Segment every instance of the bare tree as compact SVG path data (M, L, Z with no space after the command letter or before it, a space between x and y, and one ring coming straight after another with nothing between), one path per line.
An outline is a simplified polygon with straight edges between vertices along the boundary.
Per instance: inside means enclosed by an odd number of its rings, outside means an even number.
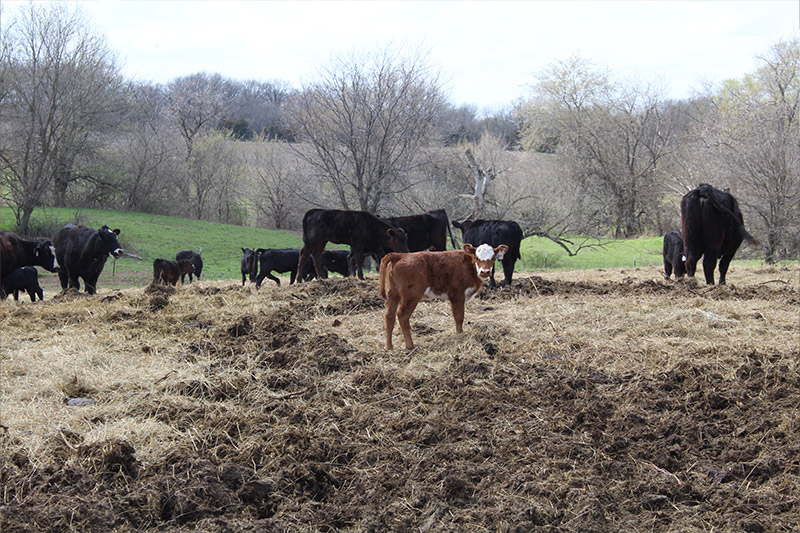
M596 223L611 230L616 237L629 237L643 232L648 216L656 207L663 179L661 167L673 148L675 140L670 116L663 115L663 102L657 91L647 87L627 86L612 83L605 74L594 70L589 62L580 58L554 64L542 73L534 90L534 98L523 107L525 126L522 134L523 146L530 148L542 145L548 138L557 138L557 152L569 169L569 173L581 187L581 194L594 200L586 215L594 215Z
M295 215L300 211L297 204L297 196L295 192L298 185L300 171L296 168L299 162L289 147L286 143L263 139L253 144L248 163L254 175L255 180L255 210L262 218L270 221L270 226L276 229L286 229L300 221Z
M172 121L186 144L186 162L191 160L195 139L199 134L207 132L216 127L225 116L230 104L230 88L228 82L218 74L197 73L178 78L168 84L168 107Z
M119 110L118 97L121 80L115 60L104 39L92 33L81 12L64 3L43 5L31 3L20 8L17 20L2 35L3 47L8 46L8 52L3 54L3 85L6 95L0 102L0 155L3 198L13 207L19 231L26 232L33 210L49 198L56 202L64 198L67 186L82 175L79 165L85 165L95 148L92 135L106 127Z
M334 190L342 208L376 212L387 197L407 186L404 177L417 166L417 153L431 138L433 119L444 102L437 77L418 53L404 57L389 49L367 55L355 55L337 60L327 69L322 71L318 80L307 85L289 107L291 122L300 140L311 145L311 150L298 150L297 155L309 163L319 179L325 180Z
M724 172L723 177L741 193L737 195L742 205L757 215L756 226L766 234L763 243L767 262L796 255L800 249L800 39L777 42L760 60L761 66L752 74L741 80L729 80L710 100L713 106L698 126L704 128L705 135L716 156L715 161Z

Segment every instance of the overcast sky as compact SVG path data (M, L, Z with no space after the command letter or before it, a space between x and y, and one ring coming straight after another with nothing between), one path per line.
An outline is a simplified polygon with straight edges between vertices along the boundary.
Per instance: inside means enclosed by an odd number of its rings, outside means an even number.
M670 97L685 98L704 83L740 77L756 68L756 59L780 39L797 38L800 24L800 0L610 1L369 1L254 0L244 1L91 0L78 2L98 31L106 36L111 48L118 53L126 77L162 83L187 74L204 71L236 79L285 80L297 89L335 56L395 44L421 48L428 51L431 64L440 70L452 102L497 110L526 95L536 73L555 61L579 54L619 77L662 83Z

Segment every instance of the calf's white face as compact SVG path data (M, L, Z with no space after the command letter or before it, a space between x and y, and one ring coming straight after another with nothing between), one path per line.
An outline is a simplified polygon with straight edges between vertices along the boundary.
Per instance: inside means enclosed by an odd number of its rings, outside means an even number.
M495 260L500 260L502 259L507 248L504 244L497 248L499 249L493 249L490 245L483 243L475 251L475 255L477 259L476 264L477 274L482 278L487 278L490 276Z

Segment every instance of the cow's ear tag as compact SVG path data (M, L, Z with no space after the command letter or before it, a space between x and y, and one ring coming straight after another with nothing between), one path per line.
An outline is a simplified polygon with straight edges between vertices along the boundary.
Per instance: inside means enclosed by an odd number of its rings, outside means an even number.
M686 261L686 259L687 259L685 255L682 255L682 261Z

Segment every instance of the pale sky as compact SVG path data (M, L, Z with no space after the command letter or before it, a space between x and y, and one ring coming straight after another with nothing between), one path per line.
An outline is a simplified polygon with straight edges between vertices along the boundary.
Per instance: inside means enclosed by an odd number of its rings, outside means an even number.
M798 37L800 22L800 0L606 1L504 1L418 1L254 0L242 1L87 0L78 1L99 33L105 35L111 48L116 52L128 78L164 83L183 75L204 71L235 79L284 80L296 88L313 79L316 72L335 56L392 45L404 45L428 51L431 65L439 70L452 104L472 104L482 109L498 110L529 94L528 86L547 65L577 54L620 78L659 83L671 98L686 98L705 83L740 77L758 67L756 57L767 52L778 40ZM12 8L18 1L1 0Z

